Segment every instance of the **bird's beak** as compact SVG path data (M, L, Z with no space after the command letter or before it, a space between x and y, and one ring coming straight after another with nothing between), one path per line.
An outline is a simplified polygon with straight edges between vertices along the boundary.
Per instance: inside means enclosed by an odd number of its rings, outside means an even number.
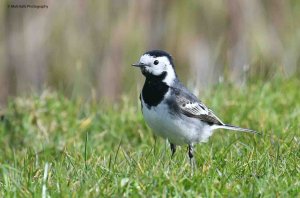
M146 64L139 62L131 65L135 67L140 67L141 68L147 66Z

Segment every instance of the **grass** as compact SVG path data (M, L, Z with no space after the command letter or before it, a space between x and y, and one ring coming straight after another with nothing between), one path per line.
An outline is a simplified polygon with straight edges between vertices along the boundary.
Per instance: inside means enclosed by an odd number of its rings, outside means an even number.
M262 131L262 136L218 130L206 144L197 145L196 150L197 169L192 176L185 147L179 148L173 160L170 159L170 150L165 141L159 138L155 141L149 128L145 125L140 110L140 106L137 99L131 100L125 97L119 105L109 106L92 101L87 102L79 99L70 100L57 93L45 91L42 95L12 99L0 123L0 197L109 197L113 196L144 197L154 196L163 197L180 196L229 197L295 197L300 195L300 94L299 90L300 80L296 78L285 79L275 78L268 82L253 82L241 89L228 84L217 85L214 90L206 93L201 99L217 113L225 122Z

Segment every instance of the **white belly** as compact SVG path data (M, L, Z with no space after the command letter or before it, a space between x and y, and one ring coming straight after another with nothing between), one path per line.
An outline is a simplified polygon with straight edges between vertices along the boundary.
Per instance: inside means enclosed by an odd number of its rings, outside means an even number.
M142 100L143 106L142 111L146 122L155 134L169 140L172 143L177 145L198 143L199 142L206 142L212 134L212 130L210 126L195 118L186 117L186 116L173 115L169 113L168 104L162 103L150 109L149 110Z

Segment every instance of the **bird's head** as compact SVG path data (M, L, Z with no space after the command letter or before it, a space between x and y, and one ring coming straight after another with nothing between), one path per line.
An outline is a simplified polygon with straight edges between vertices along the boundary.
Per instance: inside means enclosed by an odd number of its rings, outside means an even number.
M173 61L171 55L164 51L160 50L154 50L146 52L142 55L138 63L133 64L132 66L138 67L140 68L142 73L146 78L151 79L160 79L164 82L169 85L171 85L177 77L175 71Z

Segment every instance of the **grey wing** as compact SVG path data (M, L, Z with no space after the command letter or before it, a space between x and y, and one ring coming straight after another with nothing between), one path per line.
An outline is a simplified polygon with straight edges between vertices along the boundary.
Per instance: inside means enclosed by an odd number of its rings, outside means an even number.
M206 122L211 125L215 124L220 125L224 125L224 123L208 108L202 103L193 95L185 91L181 90L175 90L175 99L180 111L186 116L200 119L202 121Z

